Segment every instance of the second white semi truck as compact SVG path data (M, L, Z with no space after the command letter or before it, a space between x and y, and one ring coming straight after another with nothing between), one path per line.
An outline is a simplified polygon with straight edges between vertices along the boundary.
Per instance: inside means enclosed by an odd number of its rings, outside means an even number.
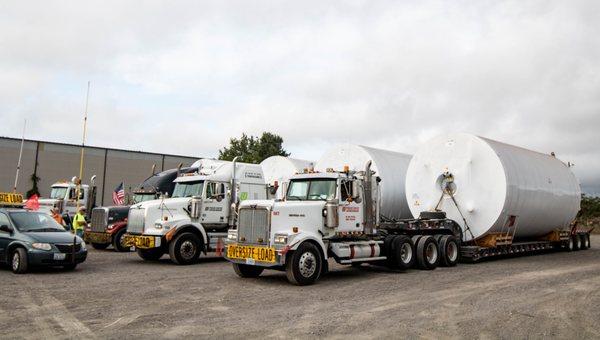
M409 156L365 147L348 147L336 151L350 163L365 160L364 170L348 164L339 171L335 158L327 162L333 167L292 176L283 201L244 201L239 207L237 228L229 229L226 256L240 277L257 277L266 269L284 270L289 281L298 285L314 284L327 270L330 257L340 264L357 265L368 263L403 270L415 267L429 270L441 265L454 267L460 258L472 261L494 256L524 253L550 249L576 250L590 248L589 230L582 229L571 223L579 209L580 188L568 166L553 157L470 135L441 136L430 142L408 163Z

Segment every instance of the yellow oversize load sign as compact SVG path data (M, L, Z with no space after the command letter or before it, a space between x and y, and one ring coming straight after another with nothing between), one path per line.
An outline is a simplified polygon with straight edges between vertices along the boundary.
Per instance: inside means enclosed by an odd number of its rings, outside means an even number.
M124 237L124 241L123 243L127 246L135 246L136 248L145 249L155 248L155 238L152 236L145 236L129 235L125 235Z
M276 252L275 248L269 247L242 246L237 245L227 245L227 257L231 259L237 259L241 260L252 259L256 261L263 262L274 263L276 260Z
M23 205L23 197L21 194L9 193L0 193L0 205L16 205L20 206Z

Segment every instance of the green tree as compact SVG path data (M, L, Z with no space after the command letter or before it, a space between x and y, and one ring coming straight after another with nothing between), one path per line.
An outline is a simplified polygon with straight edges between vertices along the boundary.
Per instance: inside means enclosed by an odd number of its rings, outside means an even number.
M258 164L268 157L277 155L286 157L291 155L282 148L283 140L281 136L268 132L263 132L260 137L250 136L243 134L239 139L231 137L229 146L219 150L219 159L231 161L237 156L239 162L251 163Z
M32 183L32 188L28 191L27 191L26 195L25 195L27 199L34 195L40 196L39 190L38 187L38 183L40 179L40 177L38 177L35 173L30 176L30 180Z

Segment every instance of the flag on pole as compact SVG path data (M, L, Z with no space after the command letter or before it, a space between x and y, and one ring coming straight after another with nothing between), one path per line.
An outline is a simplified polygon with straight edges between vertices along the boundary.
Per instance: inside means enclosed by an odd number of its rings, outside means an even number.
M125 192L124 191L124 184L122 181L115 189L113 192L112 197L113 199L113 203L117 205L123 205L124 203Z

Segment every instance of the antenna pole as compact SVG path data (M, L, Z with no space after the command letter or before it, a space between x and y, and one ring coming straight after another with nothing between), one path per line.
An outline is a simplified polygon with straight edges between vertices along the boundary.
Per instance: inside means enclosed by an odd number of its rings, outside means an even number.
M83 169L84 153L86 137L87 125L88 106L89 100L90 85L90 81L88 81L87 86L87 91L85 107L84 115L83 130L82 142L80 159L79 180L77 184L76 197L76 205L78 211L80 206L79 204L79 200L82 177L83 177Z
M17 187L20 169L21 165L22 155L24 144L24 139L26 127L26 120L25 118L24 124L20 149L17 167L16 170L15 180L13 188L13 193L17 193Z

